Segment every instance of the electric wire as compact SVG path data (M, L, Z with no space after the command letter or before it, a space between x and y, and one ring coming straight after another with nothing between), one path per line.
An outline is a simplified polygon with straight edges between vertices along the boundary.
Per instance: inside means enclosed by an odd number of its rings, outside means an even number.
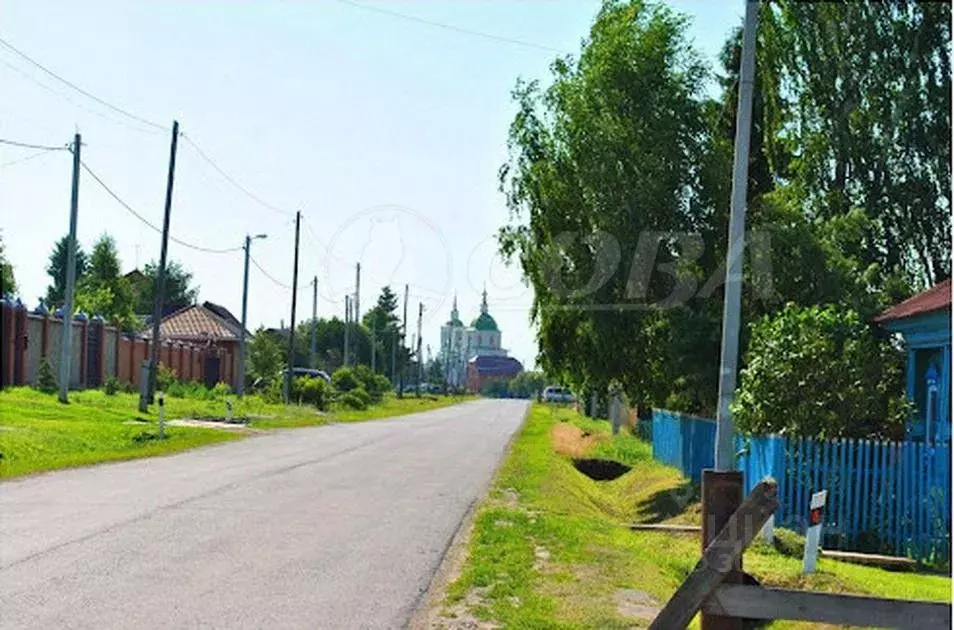
M151 222L127 203L104 182L82 159L80 163L83 169L116 201L131 214L143 223L155 231L161 234L163 230ZM206 253L217 254L225 254L243 250L241 246L229 248L219 249L210 248L199 246L177 238L169 234L169 240L189 249Z

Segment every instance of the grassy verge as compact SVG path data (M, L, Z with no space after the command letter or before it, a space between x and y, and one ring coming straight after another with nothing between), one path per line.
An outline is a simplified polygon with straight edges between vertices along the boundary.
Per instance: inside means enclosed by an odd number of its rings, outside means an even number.
M390 393L378 404L363 410L355 410L340 408L333 409L326 414L320 415L313 413L308 414L286 415L254 419L249 426L260 429L293 428L318 425L330 422L358 422L399 416L441 408L474 399L474 396L425 396L419 398L409 394L400 399Z
M623 523L693 520L695 494L675 470L652 461L650 446L630 436L609 436L606 424L589 421L570 411L536 404L477 515L461 575L447 587L441 624L447 628L472 627L476 621L492 622L508 628L628 628L647 625L701 556L697 536L631 531ZM866 593L889 597L951 601L951 579L941 576L895 573L821 558L816 574L802 577L799 558L785 556L762 543L747 550L744 567L764 584L835 592ZM571 455L610 458L632 467L631 471L612 481L595 482L574 468ZM775 621L772 628L805 628L813 625Z
M101 391L93 390L71 392L69 405L60 404L55 394L45 394L29 388L11 388L0 392L0 479L56 469L166 454L204 445L236 439L248 434L248 430L166 426L166 440L157 440L158 409L152 405L147 413L138 413L138 394L119 393L109 396ZM328 414L319 414L313 407L267 403L258 396L248 396L241 400L232 396L234 418L252 418L248 426L257 429L314 426L334 421L353 422L423 411L460 402L463 398L442 397L398 400L388 396L381 404L362 411L335 410ZM183 418L222 418L226 416L225 400L175 398L167 396L165 402L167 420Z

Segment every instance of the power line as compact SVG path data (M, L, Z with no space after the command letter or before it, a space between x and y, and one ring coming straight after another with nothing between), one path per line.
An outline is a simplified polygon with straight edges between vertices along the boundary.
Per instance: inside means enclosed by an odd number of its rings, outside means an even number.
M186 134L182 133L181 137L196 151L198 155L226 180L245 195L260 205L270 210L286 216L291 216L290 212L267 202L250 191L225 171L213 160Z
M24 162L46 155L59 149L50 148L48 149L42 149L25 157L1 163L0 164L0 168L4 168Z
M131 129L142 133L153 134L158 133L150 129L146 129L126 122L117 117L107 115L102 112L92 109L61 93L12 64L0 57L0 64L15 72L25 79L29 81L58 98L62 99L74 106L107 121L123 125Z
M264 276L275 284L282 288L287 290L291 290L293 288L291 286L282 282L278 280L265 270L258 262L254 257L250 256L248 257L252 263Z
M131 214L143 223L155 231L161 233L162 229L155 225L134 209L120 197L99 177L95 174L85 162L81 161L81 166L109 195ZM208 253L217 254L224 254L239 251L243 249L241 246L223 249L215 249L198 246L169 235L169 240L192 250Z
M453 31L459 33L504 43L512 44L558 54L565 54L565 51L547 46L513 38L505 37L426 19L392 10L364 4L350 0L337 0L342 4L368 11L374 12L421 24Z
M69 145L65 144L60 146L44 145L23 142L0 138L0 144L24 148L46 151L50 151L67 150Z
M2 38L0 38L0 44L45 73L83 95L105 107L131 119L159 130L166 130L166 127L154 122L131 113L98 97L83 89L33 59Z

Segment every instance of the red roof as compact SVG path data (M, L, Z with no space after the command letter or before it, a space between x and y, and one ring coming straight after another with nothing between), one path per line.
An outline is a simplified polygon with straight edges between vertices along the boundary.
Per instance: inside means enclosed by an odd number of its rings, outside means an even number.
M235 340L239 338L238 331L233 329L229 324L213 312L201 305L191 305L163 318L160 323L160 335L161 339L188 341L221 340ZM151 328L146 331L146 337L151 337Z
M911 317L950 307L952 300L951 294L952 286L951 279L947 279L931 288L887 309L873 319L874 321L882 323Z

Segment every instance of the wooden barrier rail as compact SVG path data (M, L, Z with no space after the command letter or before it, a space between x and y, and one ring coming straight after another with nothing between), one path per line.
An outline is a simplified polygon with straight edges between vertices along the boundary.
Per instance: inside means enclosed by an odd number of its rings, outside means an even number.
M741 623L742 619L793 620L877 627L924 629L951 626L951 604L802 591L723 583L740 565L742 553L778 506L777 485L773 479L765 479L757 484L707 547L698 563L650 625L651 630L684 629L699 610L704 611L703 628L715 621L714 626L723 627L723 621L729 626Z

